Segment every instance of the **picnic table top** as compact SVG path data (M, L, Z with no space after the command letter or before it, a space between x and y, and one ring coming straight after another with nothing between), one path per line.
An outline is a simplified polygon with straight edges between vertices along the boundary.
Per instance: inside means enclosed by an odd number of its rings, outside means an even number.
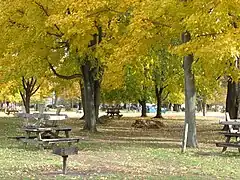
M25 113L18 113L17 115L18 117L27 118L37 119L48 120L52 121L65 120L69 117L68 116L67 114L61 114L45 113L35 113L31 114Z
M54 129L52 128L48 128L50 127L45 128L39 127L35 127L37 128L23 128L24 131L36 132L40 132L51 131Z

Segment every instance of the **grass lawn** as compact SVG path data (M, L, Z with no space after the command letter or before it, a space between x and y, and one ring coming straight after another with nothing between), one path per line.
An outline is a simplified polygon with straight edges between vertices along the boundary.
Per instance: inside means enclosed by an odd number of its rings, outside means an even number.
M185 154L181 154L181 139L183 132L183 119L174 118L161 120L165 125L164 128L151 130L135 129L131 128L131 124L138 118L124 118L113 120L103 125L98 126L99 133L93 134L88 134L80 130L83 123L81 120L73 119L67 121L65 125L70 126L74 129L71 136L80 136L86 139L77 144L79 148L79 154L70 156L68 160L68 175L61 175L62 161L61 156L53 155L51 149L40 150L33 145L28 145L25 149L22 143L6 137L17 136L23 134L21 131L22 120L18 118L6 118L0 118L0 180L19 179L111 179L209 179L240 179L240 154L236 148L230 149L224 154L221 153L221 148L214 147L216 142L225 140L217 133L221 128L216 118L201 119L197 118L197 122L199 149L188 149Z

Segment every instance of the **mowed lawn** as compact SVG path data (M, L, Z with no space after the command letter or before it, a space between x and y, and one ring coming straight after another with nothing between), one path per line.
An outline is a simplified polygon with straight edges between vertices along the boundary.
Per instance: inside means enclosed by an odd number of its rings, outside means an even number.
M16 140L7 138L9 137L22 135L21 126L24 120L17 118L0 118L0 180L19 179L225 179L240 179L240 154L236 148L230 149L223 155L220 148L215 147L215 142L224 141L224 138L218 133L222 127L218 123L218 118L207 118L203 119L197 118L197 124L199 149L188 149L185 154L181 154L181 140L183 132L183 119L175 118L161 120L165 126L159 129L135 129L130 126L135 120L140 118L133 117L129 118L125 117L118 119L111 120L103 125L98 125L98 133L92 134L81 131L83 124L83 120L71 119L66 121L64 126L71 126L73 129L70 136L79 136L85 139L76 145L79 147L79 154L70 156L68 160L68 175L61 175L62 161L62 157L52 154L51 148L41 150L33 145L28 145L25 149L22 143Z

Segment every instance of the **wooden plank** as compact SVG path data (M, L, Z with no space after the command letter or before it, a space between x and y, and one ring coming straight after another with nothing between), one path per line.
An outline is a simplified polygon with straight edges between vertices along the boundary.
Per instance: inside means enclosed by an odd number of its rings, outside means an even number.
M62 142L77 142L81 139L79 138L60 138L58 139L43 139L40 141L46 142L53 143L57 142L55 143Z
M10 139L14 139L19 140L27 137L23 136L15 136L13 137L7 137ZM38 137L36 136L33 136L29 137L29 139L33 139Z
M223 134L225 136L236 137L240 137L240 132L233 133L227 132L220 132L220 134Z
M24 131L29 132L41 132L52 131L52 128L23 128Z
M46 120L53 121L64 120L67 118L64 116L59 116L53 115L55 116L49 115L49 118Z
M62 156L71 155L78 154L78 148L74 146L70 147L54 147L53 150L53 154L56 154Z
M240 143L228 143L224 142L220 142L215 144L217 145L215 146L220 147L233 147L240 148Z
M55 128L54 129L54 130L59 131L71 131L73 129L70 127L57 127Z
M232 120L228 121L220 121L219 124L226 125L233 125L240 126L240 121L235 121Z

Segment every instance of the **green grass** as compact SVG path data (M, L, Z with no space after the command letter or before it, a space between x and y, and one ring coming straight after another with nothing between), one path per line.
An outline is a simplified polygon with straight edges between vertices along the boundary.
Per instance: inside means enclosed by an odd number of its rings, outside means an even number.
M25 150L22 143L15 140L6 138L23 134L20 128L23 120L16 118L0 118L0 179L6 180L17 179L120 179L171 179L175 180L182 179L240 179L240 171L238 170L240 165L240 155L236 148L228 150L225 154L221 154L221 148L215 147L215 142L225 140L217 132L222 127L217 124L217 119L197 120L198 137L199 145L199 149L187 149L186 153L182 154L180 149L183 125L183 119L168 119L162 120L166 126L158 130L150 130L132 129L131 124L137 118L123 118L120 120L113 120L104 125L98 127L99 133L93 134L89 134L80 130L82 126L83 122L77 119L68 121L66 124L72 126L73 130L72 136L81 136L86 139L78 144L79 149L79 154L70 156L68 162L68 175L61 175L61 169L62 163L61 157L51 153L51 149L40 150L33 145L29 145Z

